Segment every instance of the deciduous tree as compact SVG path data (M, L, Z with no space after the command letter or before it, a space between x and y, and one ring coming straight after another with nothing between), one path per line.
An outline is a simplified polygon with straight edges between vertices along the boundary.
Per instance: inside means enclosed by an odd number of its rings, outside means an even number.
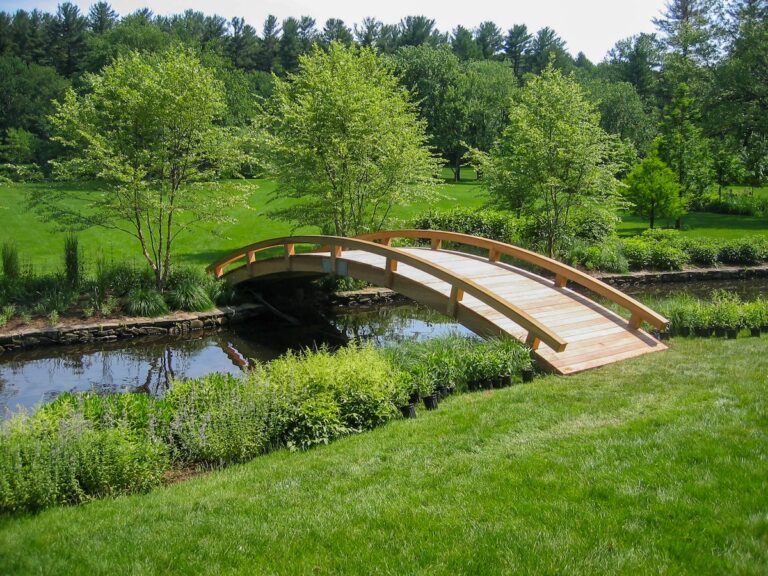
M270 168L278 183L275 197L298 199L299 203L289 208L276 210L272 214L301 226L312 225L320 227L326 233L347 236L381 229L391 216L391 208L430 195L439 165L426 145L425 123L419 119L405 89L399 85L389 65L370 48L345 47L334 41L325 52L318 49L300 58L299 71L285 80L278 79L262 120Z
M673 171L659 158L655 150L631 170L626 179L627 187L625 193L626 198L632 203L632 210L636 215L648 217L650 228L654 228L656 219L661 217L678 218L684 213L685 209L679 194L680 186Z

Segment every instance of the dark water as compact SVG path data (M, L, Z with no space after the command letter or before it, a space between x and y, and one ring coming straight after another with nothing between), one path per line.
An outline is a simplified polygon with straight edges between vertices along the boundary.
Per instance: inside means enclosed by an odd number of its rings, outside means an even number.
M0 355L0 418L19 406L31 408L40 403L50 401L65 391L96 390L102 392L139 391L162 396L174 379L198 377L213 372L239 373L250 361L268 361L289 350L323 345L340 346L353 339L371 340L380 346L407 340L431 338L453 332L471 334L466 329L447 318L417 306L409 305L349 310L335 315L322 325L296 327L257 320L250 324L212 333L201 333L180 337L151 337L105 344L44 348ZM737 292L745 300L768 296L768 280L679 284L674 283L634 287L624 290L637 298L652 304L654 300L685 292L705 298L716 288Z
M226 330L175 337L150 337L104 344L42 348L0 355L0 417L19 407L30 409L40 403L49 402L62 392L93 390L105 393L131 391L162 395L175 379L199 377L212 372L238 373L252 361L270 361L288 350L324 345L333 346L344 345L354 338L373 341L380 346L411 339L424 339L453 332L471 334L468 330L446 318L416 306L389 306L335 314L326 324L300 327L266 322L262 319Z

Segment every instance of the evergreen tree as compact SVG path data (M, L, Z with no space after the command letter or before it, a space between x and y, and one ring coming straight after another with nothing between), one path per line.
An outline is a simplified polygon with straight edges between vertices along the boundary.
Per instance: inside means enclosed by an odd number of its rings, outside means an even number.
M487 21L480 24L475 33L475 40L480 52L480 57L484 59L492 59L501 51L504 45L504 40L501 29L492 21Z
M268 15L263 26L263 31L260 49L257 59L257 65L259 69L268 72L272 71L278 62L279 48L279 38L280 30L277 18L273 15Z
M49 37L49 55L50 61L59 73L67 77L71 77L82 68L82 62L86 46L86 32L88 24L87 18L83 16L77 6L68 2L59 5L55 17L48 27Z
M506 58L511 62L514 75L520 80L524 71L524 59L528 53L532 38L531 34L529 34L526 25L519 25L515 24L509 31L505 39L504 48Z
M287 72L292 72L297 69L299 56L302 52L302 43L299 31L299 21L292 17L283 20L282 27L282 35L280 39L279 50L280 60L282 68Z
M260 41L254 28L246 23L243 18L234 17L231 21L231 26L232 32L227 41L225 51L228 56L235 67L247 70L251 70L256 69L260 47L259 45Z
M114 27L118 19L118 15L107 2L101 1L90 6L88 18L88 26L91 32L98 34L103 34Z
M352 31L346 26L343 20L332 18L327 20L320 36L322 44L327 47L333 42L338 42L346 46L352 45L353 39Z
M460 60L464 61L476 59L480 56L480 50L470 30L460 25L454 30L451 41L452 49L454 53Z
M355 39L360 46L365 47L372 47L376 45L381 33L382 23L375 18L366 17L358 27L358 23L354 25L354 33Z

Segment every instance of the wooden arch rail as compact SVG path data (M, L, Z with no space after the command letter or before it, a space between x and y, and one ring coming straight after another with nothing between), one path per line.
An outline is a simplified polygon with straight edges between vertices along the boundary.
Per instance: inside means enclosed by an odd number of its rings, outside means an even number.
M535 350L541 341L558 353L566 350L567 342L554 331L519 307L500 297L472 280L426 259L388 245L386 233L396 237L407 231L383 232L380 244L365 238L352 238L323 235L302 235L270 239L246 246L227 255L207 268L217 277L225 276L225 268L244 259L245 265L228 272L234 274L245 269L245 278L259 277L262 264L270 261L257 261L256 254L269 249L283 246L284 252L283 257L271 259L271 264L279 262L278 266L269 266L265 273L273 273L296 271L311 271L311 268L303 268L302 264L316 265L320 259L316 254L296 254L295 245L306 244L322 247L322 251L329 253L330 265L327 272L339 273L337 263L345 250L357 250L385 257L384 269L377 271L382 275L380 283L391 287L399 263L424 272L450 285L451 291L446 312L453 316L464 294L468 294L499 312L527 331L526 343Z
M581 286L629 311L631 315L629 324L632 329L637 329L645 322L659 329L666 328L669 322L666 318L639 302L609 285L572 267L542 255L510 244L465 234L436 230L425 230L403 229L404 230L384 231L358 236L357 238L379 243L389 246L392 239L399 238L430 240L432 249L441 250L443 242L450 242L488 250L488 261L497 262L502 254L536 266L555 275L555 285L562 288L570 281Z

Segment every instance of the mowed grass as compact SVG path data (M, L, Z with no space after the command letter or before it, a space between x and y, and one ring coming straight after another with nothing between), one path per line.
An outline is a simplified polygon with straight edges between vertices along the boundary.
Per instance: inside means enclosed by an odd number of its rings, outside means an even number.
M455 397L414 421L399 420L384 428L303 453L280 452L139 496L101 501L74 508L51 509L36 516L0 519L0 574L508 574L768 574L768 364L764 339L673 340L672 349L569 378L547 377L528 385Z
M319 229L309 226L295 229L289 224L270 217L268 211L288 206L287 200L270 201L276 184L269 180L246 180L242 181L229 181L222 184L223 189L240 187L250 191L249 207L236 210L232 214L237 220L237 224L197 229L180 236L175 249L182 262L206 265L230 251L260 240L296 233L318 233ZM36 187L60 187L65 190L88 189L88 185L49 183L0 185L0 243L10 239L18 244L22 260L41 272L46 266L60 266L65 234L55 230L54 226L42 223L33 213L25 209L27 190ZM425 201L406 206L395 206L391 216L405 223L428 208L445 209L456 207L479 207L487 202L487 194L477 183L468 169L462 175L468 179L458 183L447 182L438 187L437 196L433 201ZM91 228L78 234L87 260L93 261L99 255L111 260L126 259L140 263L141 254L136 239L121 232L99 228Z
M768 235L768 219L755 217L699 212L691 212L683 217L683 228L681 232L684 236L705 237L720 239L738 238L747 236ZM639 234L650 227L647 218L625 214L617 228L619 236L631 236ZM671 219L657 219L656 228L674 227L675 222Z

